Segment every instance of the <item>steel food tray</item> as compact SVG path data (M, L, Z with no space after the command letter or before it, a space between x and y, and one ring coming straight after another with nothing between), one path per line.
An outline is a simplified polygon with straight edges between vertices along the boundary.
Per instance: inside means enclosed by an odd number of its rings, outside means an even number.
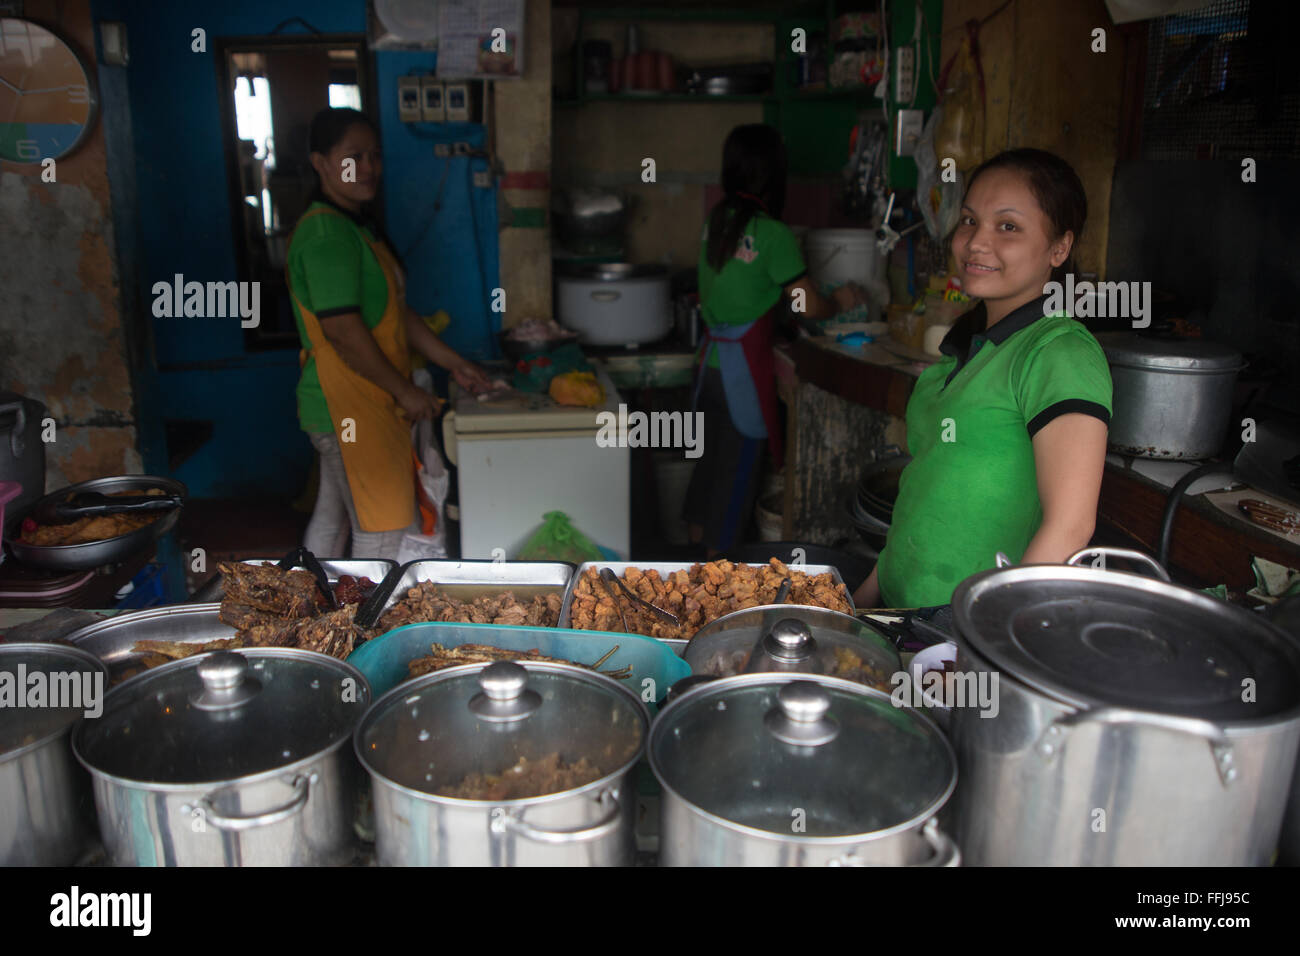
M523 585L555 587L567 596L574 573L573 565L563 562L552 562L469 560L416 560L404 565L401 575L380 612L380 617L405 596L406 591L418 584L426 582L449 585L488 585L499 586L504 590Z
M576 569L566 590L558 624L562 628L571 628L570 616L574 590L578 581L587 569L592 568L598 571L603 568L611 568L621 579L629 568L637 568L642 571L656 570L662 576L677 571L690 569L696 565L709 562L585 562ZM790 568L812 576L824 573L830 573L834 582L843 586L844 582L838 570L834 566L808 564ZM684 656L685 647L689 644L689 640L656 638L671 647L678 656ZM846 598L850 607L849 614L855 613L852 597L845 585ZM741 562L731 562L735 564L745 563L757 568L769 567L767 563ZM621 633L617 632L592 632L597 633Z
M69 643L98 657L108 666L111 680L117 680L123 670L137 662L142 657L131 650L135 642L141 640L151 640L190 643L204 643L214 640L235 638L237 631L219 620L220 604L211 603L183 605L149 609L119 615L74 631L65 640Z

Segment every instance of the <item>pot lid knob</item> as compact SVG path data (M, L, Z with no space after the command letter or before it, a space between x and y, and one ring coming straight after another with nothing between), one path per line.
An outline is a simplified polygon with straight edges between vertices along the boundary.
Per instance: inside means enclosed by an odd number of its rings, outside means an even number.
M191 704L202 710L224 710L243 705L261 690L261 683L250 674L247 659L241 654L224 650L203 655L196 669L203 684L203 690L191 697Z
M537 710L542 701L541 695L527 688L528 675L526 669L518 663L507 661L499 661L486 666L480 673L478 679L481 691L470 700L469 707L472 713L484 720L499 722L519 720L527 717Z
M783 742L799 746L820 746L833 740L839 733L840 723L828 713L831 702L829 692L814 681L794 681L783 686L777 695L777 707L765 714L764 724L772 735Z
M763 641L764 651L775 659L782 661L801 661L807 659L815 649L816 643L807 624L799 620L786 618L776 623Z

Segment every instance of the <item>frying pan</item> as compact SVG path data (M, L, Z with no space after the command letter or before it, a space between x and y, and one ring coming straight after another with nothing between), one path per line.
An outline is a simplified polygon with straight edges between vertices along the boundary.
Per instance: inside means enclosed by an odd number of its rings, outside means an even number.
M30 545L17 539L21 524L25 518L71 495L86 492L109 494L120 492L143 492L150 488L159 488L167 494L185 498L188 490L184 484L173 479L147 475L133 475L101 478L72 485L46 495L12 517L10 536L6 543L15 558L28 565L55 570L88 570L120 561L146 548L173 528L178 521L181 509L174 508L151 523L128 533L104 540L71 545L45 546Z

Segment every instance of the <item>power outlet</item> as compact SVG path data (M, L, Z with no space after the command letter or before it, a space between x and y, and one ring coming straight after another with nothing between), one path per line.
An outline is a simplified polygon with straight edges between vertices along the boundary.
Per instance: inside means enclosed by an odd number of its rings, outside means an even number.
M894 53L895 73L894 98L896 103L910 103L915 97L915 47L910 46L895 48Z
M439 142L434 144L434 154L436 158L449 158L452 154L452 148L450 143Z
M895 154L900 157L914 156L923 132L924 122L924 114L922 110L916 109L902 109L897 112L896 117Z
M492 183L491 171L486 169L481 170L474 170L472 175L473 179L473 185L477 188L486 189L491 187Z
M419 122L421 118L421 95L420 78L416 76L398 77L397 86L399 101L399 117L402 122Z

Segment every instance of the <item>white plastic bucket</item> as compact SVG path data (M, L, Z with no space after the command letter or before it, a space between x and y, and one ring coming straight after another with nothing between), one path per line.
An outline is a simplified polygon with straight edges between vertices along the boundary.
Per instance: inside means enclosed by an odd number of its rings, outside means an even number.
M873 284L880 274L880 256L873 231L865 229L817 229L808 231L805 241L805 256L810 276L818 283L842 284L851 281L866 286Z

